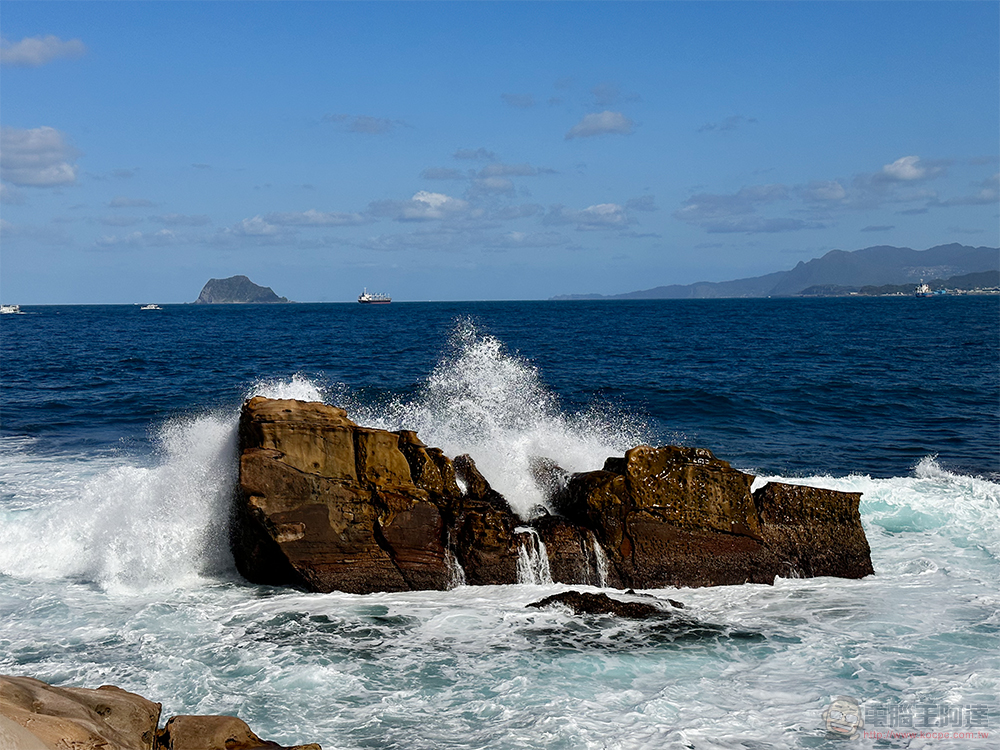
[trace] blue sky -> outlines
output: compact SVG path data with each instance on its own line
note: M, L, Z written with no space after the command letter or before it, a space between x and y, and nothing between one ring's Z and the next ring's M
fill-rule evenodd
M835 248L850 250L881 244L926 248L943 243L998 246L998 141L1000 137L1000 4L993 2L644 2L640 3L26 2L4 1L0 61L1 300L17 304L191 302L208 279L240 274L297 301L349 301L365 286L402 300L537 299L565 293L620 293L664 284L727 280L783 270Z

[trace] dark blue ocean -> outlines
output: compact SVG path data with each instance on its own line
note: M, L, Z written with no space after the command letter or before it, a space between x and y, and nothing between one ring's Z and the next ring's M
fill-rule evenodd
M325 392L372 404L417 395L438 363L460 357L464 328L498 340L506 353L536 368L540 383L569 415L597 408L644 425L642 436L653 444L678 443L707 447L739 467L765 472L906 475L922 457L935 455L940 466L957 472L995 477L1000 470L1000 307L996 296L933 299L699 300L561 302L396 303L386 306L315 304L272 306L169 306L158 312L123 306L38 307L2 319L2 436L35 438L41 451L130 447L146 439L152 426L175 416L239 404L254 383L299 375Z
M163 702L165 713L231 713L247 720L259 735L285 743L318 741L326 748L795 748L843 746L823 735L822 711L836 695L851 695L867 706L957 706L934 731L952 732L948 717L981 705L1000 724L1000 297L901 298L332 304L261 306L47 306L0 319L0 673L28 674L57 684L93 687L110 682ZM819 579L665 592L720 629L700 638L675 639L649 624L574 618L566 612L525 610L524 604L565 587L546 582L406 594L320 595L250 586L235 574L225 540L235 469L235 423L241 401L256 394L334 402L360 424L412 429L450 455L467 451L517 510L540 500L526 467L531 456L546 455L573 471L599 468L606 457L640 443L699 445L751 474L863 493L861 510L877 574L862 581ZM987 747L986 741L915 736L888 741L858 738L867 747Z

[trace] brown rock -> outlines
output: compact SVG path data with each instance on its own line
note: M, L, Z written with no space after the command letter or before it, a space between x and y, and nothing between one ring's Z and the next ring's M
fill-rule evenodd
M849 578L861 578L874 572L870 556L870 548L862 527L859 510L860 493L847 493L825 489L771 482L754 492L754 500L760 515L764 540L777 559L778 568L775 573L785 576L835 576Z
M240 490L233 516L231 544L239 571L251 581L270 584L290 584L317 591L339 590L352 593L447 588L450 577L445 546L452 505L461 495L450 461L438 450L428 448L411 432L396 433L355 425L341 409L320 404L256 397L245 403L240 422Z
M598 543L593 532L564 518L557 516L543 516L532 522L547 550L552 580L557 583L603 585L615 588L620 587L621 583L616 568L609 566L602 582L598 552L594 547Z
M751 496L752 478L701 448L639 446L607 460L602 470L570 475L549 459L533 459L531 472L556 514L534 513L530 519L518 518L466 454L450 460L438 449L425 446L413 431L391 432L355 425L342 410L326 405L256 397L245 404L240 423L240 490L233 518L232 546L240 572L254 582L295 585L318 591L367 592L446 588L451 582L451 560L458 560L469 584L507 584L516 582L520 546L535 538L515 529L532 525L545 546L555 582L599 584L598 560L603 557L604 584L617 587L701 586L773 581L775 575L833 575L859 577L871 573L870 555L857 510L857 496L789 485L769 485Z
M224 716L180 715L171 718L160 733L158 747L165 750L322 750L318 744L298 745L288 747L264 740L254 734L246 723L236 717Z
M519 544L515 530L521 523L503 497L493 489L479 471L471 457L466 454L454 458L453 465L456 476L466 487L465 494L451 506L454 528L452 536L456 555L465 573L467 583L474 585L509 584L517 582L517 567Z
M751 496L752 476L740 472L705 449L639 446L628 451L624 457L608 459L603 470L572 475L565 490L554 497L553 506L575 524L594 530L623 586L646 588L739 584L747 582L772 583L776 575L833 575L858 578L872 573L870 554L857 510L859 496L790 485L769 485Z
M37 739L43 747L79 750L153 750L161 706L135 694L108 685L97 689L59 688L29 677L0 676L0 713L6 720L0 727L0 738L4 731L13 736L23 736L23 732L11 728L10 724L17 725Z

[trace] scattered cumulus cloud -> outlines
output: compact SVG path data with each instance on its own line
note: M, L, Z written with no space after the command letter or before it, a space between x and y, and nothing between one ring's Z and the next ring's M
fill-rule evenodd
M884 165L877 175L881 180L907 182L928 179L943 174L944 168L942 164L924 164L918 156L913 155L902 157L890 164Z
M328 114L323 117L324 121L335 124L347 132L375 135L385 134L400 126L406 126L405 122L398 120L393 120L365 115Z
M236 236L251 237L260 237L275 236L281 232L280 227L270 223L258 215L251 218L243 219L228 230Z
M506 93L501 94L501 98L508 106L525 109L533 107L535 103L534 97L530 94L521 94Z
M82 57L88 49L80 39L73 39L64 41L53 35L24 38L18 42L10 42L5 39L0 39L0 64L18 67L38 67L58 59L73 59Z
M463 200L452 197L445 194L426 191L417 191L410 200L404 201L387 200L374 202L369 205L368 211L372 216L390 218L394 220L403 222L440 220L466 213L469 208L469 204Z
M578 138L610 134L620 134L624 135L631 134L635 123L620 112L606 111L598 113L592 113L584 116L581 121L568 131L565 137L566 140Z
M25 187L56 187L75 184L77 175L77 166L73 163L80 153L68 143L61 132L51 127L44 126L33 129L21 129L6 127L0 129L0 179L13 185Z
M551 225L574 224L578 230L585 231L620 229L629 225L631 220L623 206L612 203L604 203L591 206L581 210L573 210L561 205L552 205L543 219L543 224Z

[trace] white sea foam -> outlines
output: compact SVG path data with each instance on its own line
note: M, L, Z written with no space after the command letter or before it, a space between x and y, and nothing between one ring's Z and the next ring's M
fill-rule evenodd
M548 457L568 471L601 469L606 458L648 440L647 429L638 418L595 406L577 415L566 413L532 364L508 350L496 337L480 332L472 322L464 321L455 329L448 354L439 362L415 397L374 406L345 394L343 405L355 421L384 429L415 429L425 443L441 448L449 457L468 452L491 485L507 498L514 510L526 519L535 505L546 503L544 496L532 478L530 463L533 457Z
M909 704L988 705L992 723L1000 711L1000 484L947 472L928 457L909 476L883 479L864 476L760 477L863 493L860 507L877 573L863 580L779 579L774 584L647 592L684 601L684 614L712 628L674 631L661 623L578 617L562 609L532 610L524 605L568 587L541 583L362 596L309 594L244 585L221 568L219 554L232 480L235 411L171 421L156 432L156 451L148 461L110 457L88 460L39 457L26 442L3 453L0 531L0 673L26 673L62 684L85 686L114 683L164 702L164 713L230 713L247 720L259 735L287 744L317 740L326 748L395 748L488 747L500 750L602 748L824 748L821 714L833 696L844 694L874 706ZM370 413L389 427L414 427L451 454L468 450L499 489L505 465L523 469L533 451L549 455L568 469L592 467L633 440L613 419L595 422L561 413L532 368L486 337L473 333L440 365L416 399ZM256 384L250 393L312 399L326 394L302 377ZM940 739L934 748L987 747L987 742ZM493 463L491 443L515 445ZM856 747L874 748L875 741L860 739ZM929 747L918 738L899 745Z
M109 456L83 461L63 456L49 457L31 455L31 442L17 441L4 443L4 468L0 477L5 502L0 507L0 573L20 577L48 579L69 578L95 583L106 589L146 590L195 585L206 575L215 575L232 567L228 546L228 518L236 474L236 426L239 412L234 410L170 420L154 429L154 453L147 458ZM311 381L298 375L288 380L261 381L249 389L247 394L321 401L323 395Z

